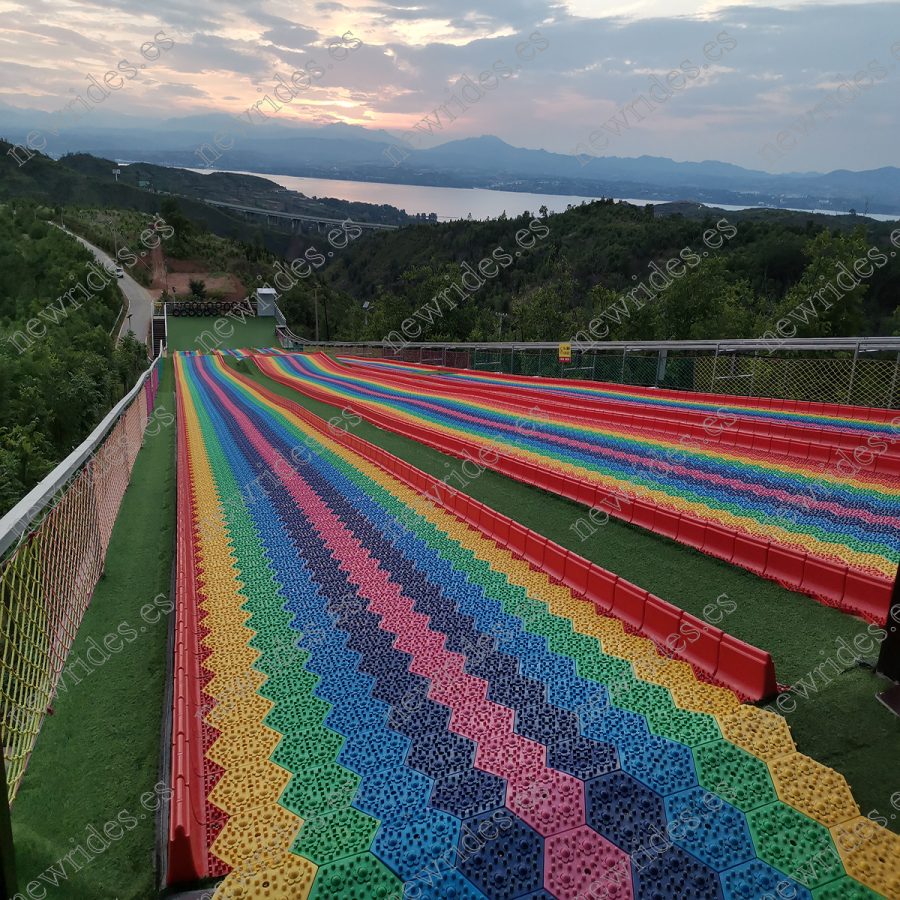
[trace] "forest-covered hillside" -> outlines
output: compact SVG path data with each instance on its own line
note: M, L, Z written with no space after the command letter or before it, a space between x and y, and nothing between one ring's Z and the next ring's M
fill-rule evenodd
M329 338L380 340L394 333L420 340L495 340L502 333L504 338L523 340L566 340L600 315L608 327L604 339L689 339L762 336L824 285L832 283L831 303L796 321L796 336L892 334L900 328L900 225L853 217L837 219L800 213L693 211L690 217L612 201L597 201L551 216L541 210L515 218L413 226L350 243L285 292L281 305L298 335L312 336L315 297L326 315ZM313 235L308 242L319 252L330 249ZM430 302L441 314L423 314L422 307ZM497 267L481 262L494 256L505 262ZM453 283L462 287L435 301ZM473 275L482 263L486 274Z
M72 238L45 221L52 211L21 200L0 203L0 516L74 448L134 383L147 364L145 346L128 337L118 344L110 333L119 318L123 302L114 278L104 279L91 254Z

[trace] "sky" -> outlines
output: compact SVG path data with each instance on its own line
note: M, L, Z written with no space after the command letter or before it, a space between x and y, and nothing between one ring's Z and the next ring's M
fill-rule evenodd
M438 137L423 139L420 146L491 133L514 145L566 153L586 148L591 134L602 134L602 153L617 156L657 155L682 160L714 159L772 172L873 168L900 164L900 3L818 2L721 4L663 0L499 0L407 0L394 5L375 0L291 2L284 0L159 0L152 4L135 0L0 0L0 104L47 111L59 110L110 71L126 72L122 85L103 100L104 122L120 114L158 119L217 112L240 115L293 76L297 89L289 103L267 113L274 123L311 125L343 122L400 134L450 102ZM615 118L643 95L624 128L615 129ZM490 89L462 88L488 71Z

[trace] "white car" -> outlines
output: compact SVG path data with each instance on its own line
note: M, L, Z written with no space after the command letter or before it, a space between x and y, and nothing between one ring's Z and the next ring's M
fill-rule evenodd
M109 273L114 275L118 278L123 278L125 273L123 267L114 263L108 263L105 267Z

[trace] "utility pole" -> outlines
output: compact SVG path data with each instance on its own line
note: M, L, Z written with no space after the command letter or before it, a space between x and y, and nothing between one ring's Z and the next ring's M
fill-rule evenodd
M498 342L502 340L502 328L503 320L508 317L508 314L500 312L497 312L496 314L498 318Z

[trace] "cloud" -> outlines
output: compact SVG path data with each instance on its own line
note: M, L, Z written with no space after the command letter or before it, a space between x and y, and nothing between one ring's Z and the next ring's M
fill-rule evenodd
M566 152L671 72L698 66L702 75L625 131L607 151L616 155L657 155L685 159L719 158L756 168L793 169L867 168L896 163L900 116L895 99L900 83L900 27L894 3L799 2L783 7L706 3L698 14L696 0L613 0L601 15L595 0L501 0L488 4L467 0L315 1L302 11L270 0L249 7L241 0L161 0L151 8L137 0L84 0L70 7L47 0L11 1L4 25L13 32L0 42L1 95L15 105L58 109L90 72L102 72L122 58L137 59L139 46L161 29L176 39L176 46L129 87L129 105L160 116L246 109L268 90L275 75L321 67L322 75L289 113L310 122L345 121L403 131L450 102L465 76L475 80L502 64L514 71L497 89L458 113L434 142L490 132L516 145ZM831 96L848 80L858 85L851 100L819 115L814 139L801 142L789 158L765 164L759 150ZM519 60L516 48L538 30L549 45L531 60ZM363 44L340 59L328 52L329 44L348 31ZM719 44L725 32L735 44L722 59L707 59L703 48Z

